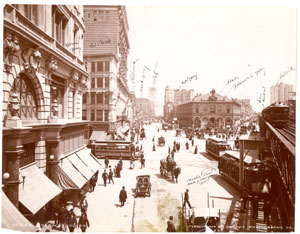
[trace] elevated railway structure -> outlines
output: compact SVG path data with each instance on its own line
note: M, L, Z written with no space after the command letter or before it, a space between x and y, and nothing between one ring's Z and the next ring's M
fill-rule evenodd
M295 130L295 122L290 122L285 126L279 128L262 119L261 126L260 125L261 131L260 132L262 137L265 137L266 141L270 147L270 150L267 156L271 157L272 164L274 168L274 176L271 177L272 183L272 191L270 195L270 201L278 211L281 224L282 228L282 231L294 231L295 203L295 147L296 143Z

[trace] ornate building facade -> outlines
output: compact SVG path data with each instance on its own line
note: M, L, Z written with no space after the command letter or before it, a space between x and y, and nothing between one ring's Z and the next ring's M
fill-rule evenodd
M241 113L241 105L234 100L220 95L215 92L213 89L210 93L196 96L191 101L177 106L177 114L178 122L181 127L187 127L204 128L208 127L219 128L225 128L229 126L233 126L235 123L240 121Z
M89 120L91 125L91 130L105 130L118 128L125 119L127 120L131 112L130 108L131 106L129 95L129 90L127 82L127 59L129 51L128 31L129 29L125 6L110 6L88 5L84 7L84 17L86 29L84 44L84 60L87 65L87 69L90 75L89 90L84 94L83 103L83 119Z
M62 175L58 172L63 170L71 179L73 175L64 167L68 164L61 161L68 161L76 153L85 149L86 141L87 122L82 120L82 96L87 87L88 76L83 59L83 40L85 29L83 18L83 6L59 5L34 5L10 4L4 6L4 39L3 43L4 59L2 90L2 127L2 170L4 174L5 193L11 202L24 213L31 217L38 213L41 209L45 205L64 190L72 188L76 183L69 182L68 186L59 183Z

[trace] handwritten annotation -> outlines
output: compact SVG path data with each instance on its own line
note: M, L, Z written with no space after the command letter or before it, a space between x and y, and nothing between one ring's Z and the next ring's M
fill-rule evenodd
M209 182L209 178L213 175L213 171L208 169L204 169L206 170L201 171L200 175L196 175L195 177L191 178L190 177L187 181L187 184L188 186L196 184L199 185L201 185Z
M185 83L190 82L194 79L197 80L197 75L194 75L190 77L185 77L187 78L183 81L182 81L180 86L179 89L183 86L181 85L187 84Z

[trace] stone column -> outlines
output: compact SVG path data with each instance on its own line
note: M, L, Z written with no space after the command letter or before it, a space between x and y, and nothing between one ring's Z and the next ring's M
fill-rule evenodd
M7 172L11 176L7 179L5 191L7 196L14 205L18 208L19 204L19 177L20 159L24 152L22 142L23 136L29 132L28 128L18 128L20 129L8 130L8 132L3 132L3 143L5 162L4 169L3 173Z
M49 147L50 149L50 153L48 158L49 162L50 172L49 177L55 184L58 184L58 175L57 171L59 160L59 141L48 141ZM49 157L54 156L54 158L52 159Z

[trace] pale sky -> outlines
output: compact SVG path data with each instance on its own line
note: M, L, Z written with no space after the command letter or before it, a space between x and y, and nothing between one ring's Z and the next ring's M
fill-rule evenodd
M141 81L145 73L142 96L148 98L148 88L153 85L153 71L157 63L156 72L158 72L155 86L158 90L159 102L163 105L165 85L169 85L173 88L179 88L182 82L188 77L197 76L197 80L194 78L181 86L181 88L189 89L193 88L196 93L208 93L214 88L217 93L235 98L250 98L252 107L257 111L270 104L270 86L275 84L279 81L295 85L296 79L296 8L280 7L245 7L189 6L185 5L179 6L170 5L162 6L127 6L127 13L129 25L129 33L130 51L128 63L128 80L131 90L133 86L131 78L132 62L139 58L135 66L135 88L136 96L140 97ZM265 100L260 103L257 99L265 93Z

